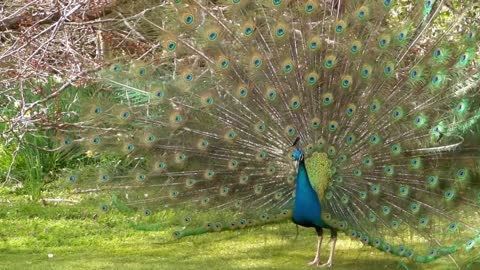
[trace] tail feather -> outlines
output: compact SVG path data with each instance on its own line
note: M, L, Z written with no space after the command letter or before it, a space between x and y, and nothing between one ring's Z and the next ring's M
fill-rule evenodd
M175 217L163 222L178 224L177 236L245 227L288 219L294 202L294 164L291 158L292 144L298 136L305 151L308 172L321 199L324 221L368 245L420 262L427 262L460 250L468 252L479 240L477 218L466 213L477 213L480 205L479 161L480 153L476 128L480 119L479 74L473 63L479 45L476 29L469 24L472 1L460 1L453 7L446 1L427 0L401 4L396 1L223 1L219 6L208 0L162 2L155 7L144 0L121 4L118 11L123 17L115 27L157 44L135 61L126 57L101 72L99 80L111 91L96 104L88 104L80 112L79 130L67 131L69 144L81 145L93 156L99 157L114 152L129 161L123 168L108 169L104 172L82 171L66 177L80 187L97 187L120 195L127 206L149 215L175 209Z

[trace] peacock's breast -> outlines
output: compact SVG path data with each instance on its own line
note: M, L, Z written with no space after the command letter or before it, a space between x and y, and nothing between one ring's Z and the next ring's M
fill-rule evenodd
M321 215L321 206L319 198L317 192L313 188L309 180L309 176L306 169L305 162L302 160L299 165L296 181L296 191L295 200L292 219L294 223L302 226L309 227L323 227L326 225L322 222Z

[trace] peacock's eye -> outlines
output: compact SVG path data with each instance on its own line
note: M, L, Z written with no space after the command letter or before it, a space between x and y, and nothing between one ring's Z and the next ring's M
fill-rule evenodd
M176 43L175 42L171 42L168 46L169 51L170 50L174 50L176 47Z
M217 37L218 36L217 33L210 33L209 36L210 41L211 40L215 40Z
M185 19L185 23L188 24L192 24L194 19L193 16L187 16Z

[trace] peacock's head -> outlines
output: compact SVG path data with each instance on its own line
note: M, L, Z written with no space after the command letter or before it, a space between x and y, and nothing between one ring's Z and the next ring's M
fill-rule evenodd
M298 145L300 139L298 136L292 145L292 146L296 148L297 149L293 152L292 157L294 160L299 161L303 159L303 153L301 149L300 149Z
M296 149L292 155L292 158L297 161L300 160L303 154L301 150L300 149Z

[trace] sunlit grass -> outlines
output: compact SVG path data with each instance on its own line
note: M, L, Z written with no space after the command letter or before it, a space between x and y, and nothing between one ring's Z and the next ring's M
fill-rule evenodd
M299 228L298 236L296 226L290 223L278 224L255 228L244 231L230 231L183 238L179 240L165 240L166 231L139 231L130 227L122 214L113 214L108 217L95 217L81 208L69 206L45 206L36 204L17 202L15 207L2 203L0 213L0 269L312 269L305 264L313 258L316 242L316 236L313 229ZM400 267L398 258L350 240L347 236L340 234L337 244L334 269L406 269ZM410 269L455 269L452 263L445 259L430 265L411 265L405 260ZM322 260L326 261L330 247L327 236L323 246ZM48 254L54 255L49 259Z

